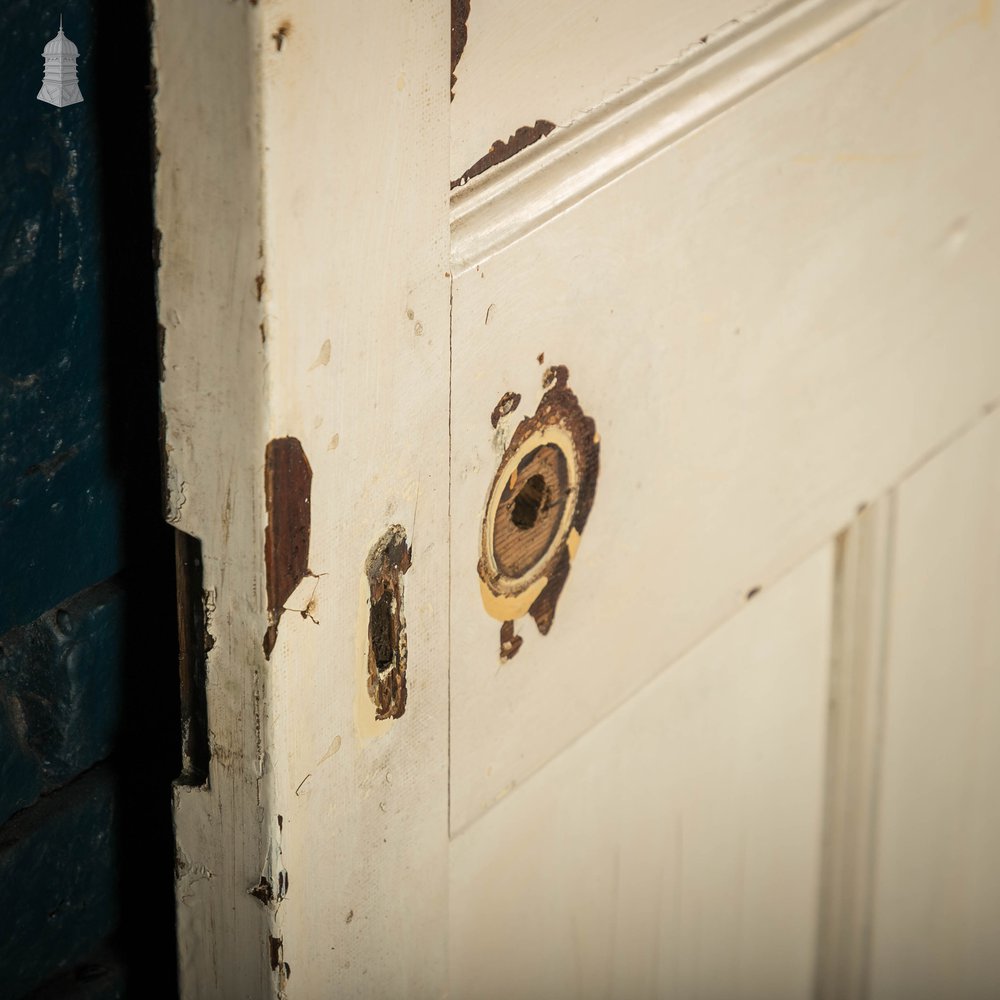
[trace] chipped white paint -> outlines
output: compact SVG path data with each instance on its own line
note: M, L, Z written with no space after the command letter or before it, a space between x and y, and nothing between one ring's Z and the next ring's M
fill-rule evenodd
M208 785L177 791L177 843L191 863L179 873L180 957L184 997L431 996L446 979L447 770L448 154L448 6L438 2L350 4L297 0L256 4L203 0L157 3L157 221L163 233L159 312L179 318L167 326L164 394L172 520L204 543L205 585L217 593L207 691L213 755ZM407 713L366 743L355 732L354 713L358 587L368 551L391 523L403 523L414 548L406 589L409 655ZM288 600L269 662L262 651L266 612L264 456L270 438L297 437L312 467L310 576ZM250 895L263 873L271 882L272 902Z

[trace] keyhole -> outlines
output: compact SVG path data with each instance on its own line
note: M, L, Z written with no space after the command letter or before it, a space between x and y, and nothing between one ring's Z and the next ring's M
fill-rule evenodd
M374 653L377 670L381 673L392 666L394 658L393 625L392 617L393 607L392 593L387 588L378 600L372 605L369 629L371 645Z
M544 503L547 498L547 491L544 476L537 474L530 477L514 499L511 514L511 520L516 527L523 530L531 529L535 525Z

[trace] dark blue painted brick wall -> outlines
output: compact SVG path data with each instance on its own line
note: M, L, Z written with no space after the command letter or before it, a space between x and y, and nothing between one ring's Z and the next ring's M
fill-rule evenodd
M64 598L117 572L121 566L121 488L110 467L105 408L99 167L93 60L93 17L88 5L68 2L60 5L8 0L0 33L0 251L0 550L7 565L18 570L0 573L0 631L29 622ZM35 99L42 76L42 47L56 32L61 9L66 33L80 47L79 76L85 103L58 109Z
M0 882L7 897L0 940L0 961L5 996L19 997L54 972L85 957L113 930L116 920L115 873L114 783L106 769L95 770L22 812L0 830Z
M152 248L149 22L144 2L0 0L0 881L11 904L0 926L1 996L98 998L148 994L150 980L169 995L175 990L170 782L179 769L173 543L160 511L158 377ZM79 48L78 72L84 103L60 109L35 100L42 78L42 47L57 31L60 13L66 34Z
M116 583L108 582L91 588L42 616L37 622L6 633L0 653L0 823L19 809L31 804L42 792L61 786L111 753L119 724L124 604L122 590Z

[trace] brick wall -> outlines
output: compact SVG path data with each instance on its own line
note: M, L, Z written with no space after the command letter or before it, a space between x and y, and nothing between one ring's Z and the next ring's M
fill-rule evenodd
M179 769L172 536L161 517L158 449L158 357L153 286L148 15L142 4L100 5L97 0L7 0L0 21L0 880L5 889L0 926L1 995L104 997L144 994L150 978L175 993L170 782ZM84 103L60 109L35 100L42 76L41 48L55 33L62 13L66 35L80 48L78 68Z

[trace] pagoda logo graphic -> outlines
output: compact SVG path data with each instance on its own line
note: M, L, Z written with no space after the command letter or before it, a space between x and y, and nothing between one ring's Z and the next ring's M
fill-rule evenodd
M44 64L44 77L37 99L59 107L80 103L84 100L78 85L76 63L78 56L78 47L64 35L61 16L58 34L46 44L43 50Z

